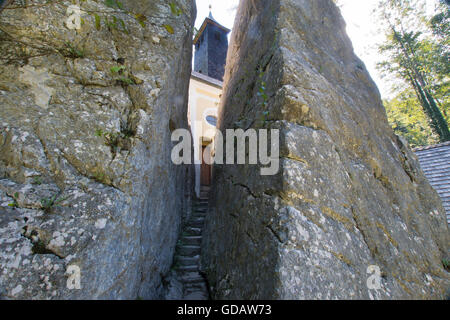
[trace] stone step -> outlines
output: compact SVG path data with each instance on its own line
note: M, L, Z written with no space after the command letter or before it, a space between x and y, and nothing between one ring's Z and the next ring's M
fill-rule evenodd
M208 211L206 210L195 210L191 213L191 217L199 216L203 216L203 217L207 215Z
M205 280L201 282L197 282L185 283L183 285L183 289L184 295L187 295L194 292L204 292L205 295L209 297L208 290Z
M189 283L185 283L183 287L184 289L185 294L188 294L193 292L200 291L208 292L206 281L202 281L204 282L197 282Z
M207 293L206 294L203 290L200 290L187 294L184 295L184 300L190 300L188 301L195 300L207 300L209 299Z
M199 255L201 251L201 247L199 246L194 246L184 245L180 245L182 246L177 246L177 253L182 256L195 256Z
M190 219L187 224L188 227L201 228L203 227L204 223L204 218L195 217L194 219L194 217Z
M205 218L204 220L204 217L191 217L190 221L193 222L204 222Z
M185 235L188 236L201 236L202 232L202 229L200 228L187 226L185 230Z
M180 241L181 243L187 245L201 245L202 240L202 236L185 236L180 239Z
M205 283L205 279L197 272L190 272L188 273L184 273L181 277L181 282L185 284L201 283Z
M199 264L199 256L195 256L191 257L192 256L186 256L176 255L175 259L180 268L181 267L196 265L198 266Z
M198 204L200 205L196 205L193 207L194 211L199 210L207 210L208 208L208 204Z
M208 209L206 208L196 208L191 212L196 213L207 213Z
M188 272L198 272L199 268L199 266L197 265L188 265L186 266L180 266L176 269L181 273Z
M192 214L191 217L192 218L205 218L207 214L206 212L196 212Z
M208 192L202 189L201 198L194 202L191 215L183 229L182 235L179 239L176 249L175 259L176 265L176 270L178 277L182 284L183 290L183 300L209 300L209 295L206 281L203 275L199 272L200 268L200 260L202 237L202 231L205 223L205 219L208 212L209 205Z

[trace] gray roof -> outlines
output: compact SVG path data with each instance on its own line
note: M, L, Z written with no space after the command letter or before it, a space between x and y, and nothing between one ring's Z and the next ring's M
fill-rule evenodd
M215 79L203 74L193 71L192 72L190 77L203 82L204 82L210 85L212 85L220 89L224 88L223 87L223 82L219 81L220 80Z
M447 222L450 223L450 141L442 144L420 148L414 150L418 157L422 168L426 176L430 183L440 196L447 214Z

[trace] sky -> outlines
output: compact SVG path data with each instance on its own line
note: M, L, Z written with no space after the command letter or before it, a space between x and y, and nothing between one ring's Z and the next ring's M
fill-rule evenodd
M386 79L382 79L381 75L376 68L376 63L383 60L376 48L376 44L383 41L383 34L379 32L375 15L372 12L378 0L339 0L339 6L347 26L347 33L352 41L355 52L364 62L369 72L379 88L383 98L387 98L392 97L389 83ZM226 27L232 29L237 7L240 0L196 0L197 6L197 13L196 28L198 29L209 14L209 6L211 4L213 17L220 23ZM435 4L435 0L424 0L430 9Z

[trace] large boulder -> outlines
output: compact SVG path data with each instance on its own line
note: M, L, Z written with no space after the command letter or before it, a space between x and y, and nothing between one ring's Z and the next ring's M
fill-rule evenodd
M177 0L170 3L162 0L145 0L97 1L81 1L81 13L71 1L29 2L22 8L20 0L0 12L0 297L8 299L116 299L159 298L163 292L163 278L169 274L182 216L187 204L187 167L173 165L171 161L171 131L175 128L186 128L187 98L191 67L193 24L196 16L194 0Z
M405 141L395 135L389 126L379 92L361 60L355 56L339 10L331 0L242 0L239 7L228 54L220 124L220 130L235 128L279 129L281 149L280 171L274 176L261 176L258 165L235 165L215 166L211 210L206 222L203 244L202 266L207 275L214 298L227 299L377 299L444 298L449 287L449 273L444 269L442 260L448 258L450 238L441 201L424 177L417 160Z

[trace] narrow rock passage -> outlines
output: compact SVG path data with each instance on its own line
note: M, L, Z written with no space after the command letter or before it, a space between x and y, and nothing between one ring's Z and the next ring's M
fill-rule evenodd
M209 300L209 295L206 280L204 276L199 272L199 268L201 251L202 234L205 217L207 212L209 187L202 187L200 195L200 199L194 202L192 215L184 227L177 245L175 257L175 270L183 287L183 299L188 300Z

